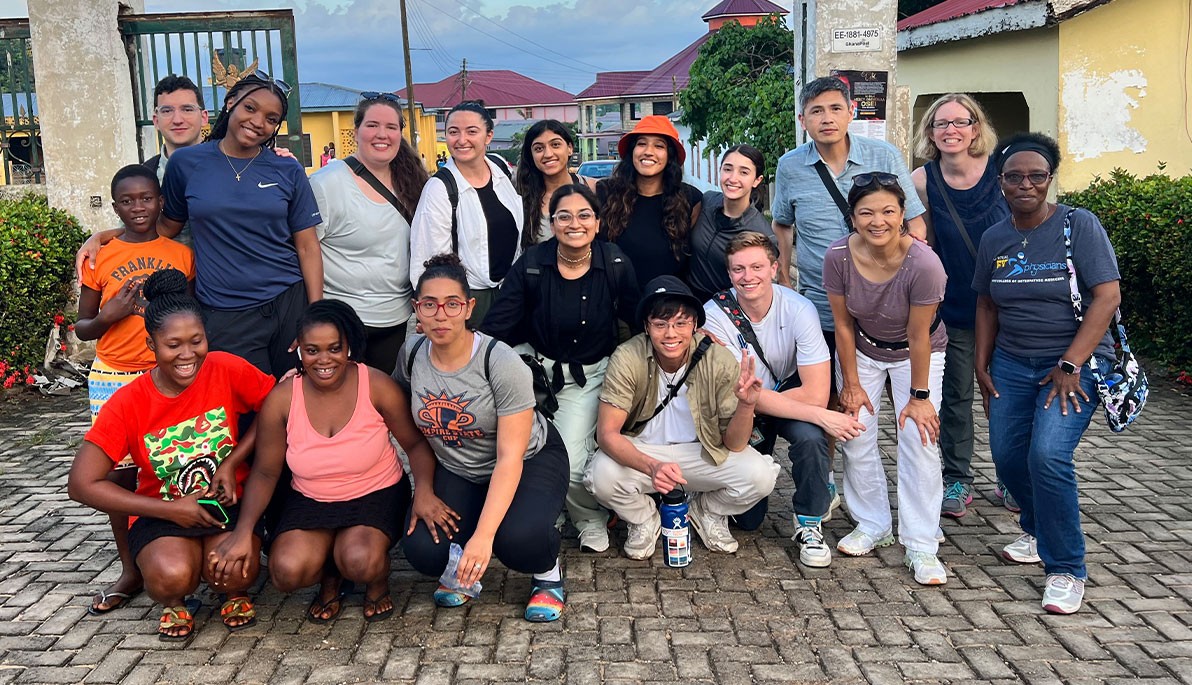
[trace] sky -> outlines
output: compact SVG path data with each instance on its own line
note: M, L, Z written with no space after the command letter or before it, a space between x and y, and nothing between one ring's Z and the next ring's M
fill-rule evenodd
M407 0L415 83L437 81L459 71L461 60L467 59L469 69L510 69L576 94L593 83L597 71L651 69L692 42L707 30L700 16L720 0ZM262 0L145 0L146 12L216 11L285 8L295 11L300 81L336 84L364 90L393 91L405 86L398 0L301 0L290 3ZM27 17L25 0L0 0L0 17ZM771 0L790 11L793 0Z

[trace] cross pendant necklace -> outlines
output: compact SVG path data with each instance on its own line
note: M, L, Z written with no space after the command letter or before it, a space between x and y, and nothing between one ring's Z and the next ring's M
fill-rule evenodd
M260 155L263 148L259 148L256 155L248 162L243 169L237 171L230 158L222 149L220 151L224 154L225 158L234 174L237 182L240 182L242 176Z

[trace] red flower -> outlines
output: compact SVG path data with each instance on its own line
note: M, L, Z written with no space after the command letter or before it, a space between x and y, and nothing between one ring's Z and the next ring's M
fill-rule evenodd
M25 381L26 385L32 385L36 382L33 376L27 376Z
M53 323L57 326L62 325L65 321L65 317L60 313L53 316Z
M6 389L12 388L14 384L16 379L16 375L13 375L4 380L2 387Z

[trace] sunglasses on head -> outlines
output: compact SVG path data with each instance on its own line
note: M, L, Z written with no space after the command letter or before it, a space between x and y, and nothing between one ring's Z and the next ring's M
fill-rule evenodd
M386 92L366 91L361 93L361 98L366 101L377 100L382 100L401 105L402 103L401 99L392 93Z
M293 88L290 85L281 79L276 79L266 72L260 69L257 69L245 76L246 79L253 79L264 83L277 89L283 96L288 97Z
M899 180L896 175L884 172L869 172L856 175L853 179L853 183L854 187L864 187L877 184L883 187L890 187L899 185Z

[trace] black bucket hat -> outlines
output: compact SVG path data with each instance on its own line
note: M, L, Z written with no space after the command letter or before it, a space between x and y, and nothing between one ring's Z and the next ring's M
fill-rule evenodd
M638 321L644 322L653 306L654 301L661 297L669 296L683 299L693 307L696 313L697 327L702 327L705 322L705 315L702 302L696 298L688 286L675 276L663 275L653 279L645 285L642 298L638 304L636 317Z

